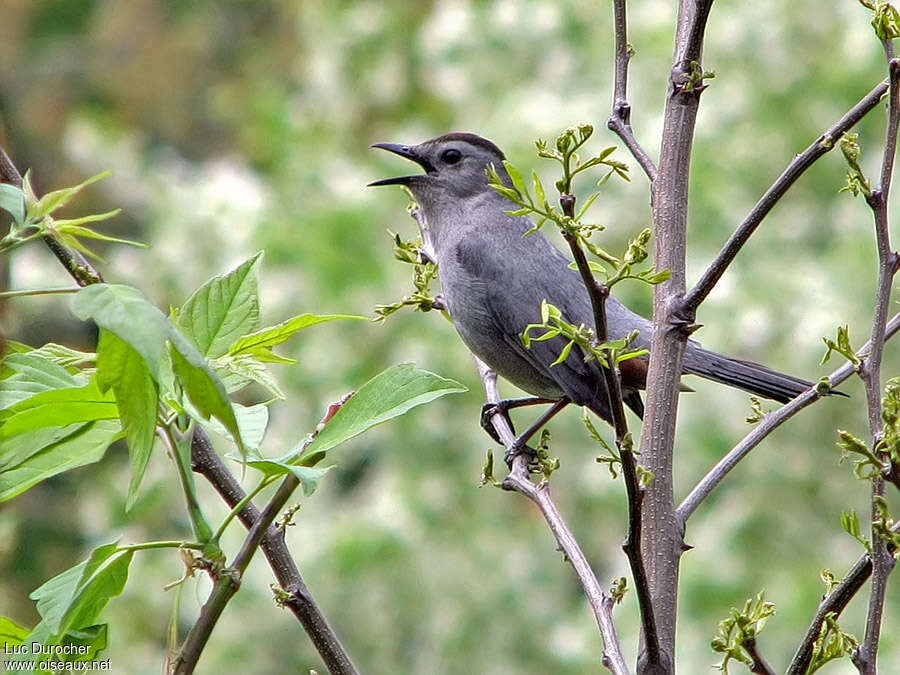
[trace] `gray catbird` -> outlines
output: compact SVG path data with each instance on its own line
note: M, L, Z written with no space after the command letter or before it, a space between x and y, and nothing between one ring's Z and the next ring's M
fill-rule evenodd
M536 396L586 406L606 421L613 422L604 381L576 346L564 362L553 365L567 341L559 337L525 347L520 336L528 324L540 322L540 304L545 299L560 309L568 322L593 326L593 315L587 291L577 271L569 268L570 262L540 231L523 236L534 224L528 217L507 214L518 207L489 186L485 168L492 164L508 185L512 184L503 167L504 154L494 143L475 134L455 132L415 145L381 143L373 145L419 163L426 173L376 181L369 185L407 185L420 206L429 227L445 303L459 335L471 351L511 383ZM731 358L701 348L697 342L689 340L684 357L684 371L784 403L811 386L811 382L747 361ZM620 339L636 329L640 333L634 346L649 348L652 323L609 296L607 306L609 339ZM644 411L638 390L646 387L647 359L639 357L620 363L623 399L639 416Z

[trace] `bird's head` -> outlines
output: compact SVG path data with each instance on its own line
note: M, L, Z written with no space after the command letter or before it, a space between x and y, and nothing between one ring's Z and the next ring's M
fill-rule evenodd
M458 200L494 190L489 187L486 172L488 166L493 164L499 174L508 180L503 164L504 154L493 142L474 134L465 132L455 132L425 141L417 145L407 145L388 143L376 143L372 147L383 149L415 162L423 168L425 173L385 179L370 183L369 186L400 185L407 186L427 213L444 199Z

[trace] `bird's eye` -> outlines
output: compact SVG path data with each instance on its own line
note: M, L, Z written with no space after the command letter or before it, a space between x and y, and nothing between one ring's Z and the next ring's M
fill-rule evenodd
M449 164L454 164L459 162L462 156L459 150L452 148L446 150L441 154L441 158L444 163Z

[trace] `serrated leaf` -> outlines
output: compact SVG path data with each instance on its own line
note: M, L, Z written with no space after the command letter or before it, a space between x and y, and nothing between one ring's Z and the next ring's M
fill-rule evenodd
M69 347L51 342L45 344L38 348L28 351L30 355L42 358L47 360L66 369L81 367L93 363L96 358L95 353L76 350Z
M3 440L2 449L0 453L0 473L15 467L43 450L47 447L63 440L82 429L88 423L77 423L60 427L50 427L37 429L14 436Z
M97 381L102 389L112 389L115 395L119 414L125 432L131 466L131 474L126 503L126 511L130 510L134 503L154 444L158 405L158 388L143 357L122 339L105 329L101 329L97 350Z
M24 461L0 472L0 502L9 500L34 486L45 479L71 469L99 461L103 456L108 446L121 436L121 424L116 420L109 420L76 426L74 432L30 456ZM33 435L39 432L28 432Z
M294 361L275 356L271 351L272 347L282 344L299 331L317 324L338 319L370 320L366 317L340 314L328 315L317 315L308 313L293 317L276 325L265 328L243 336L233 342L228 348L227 353L231 355L252 354L260 361L283 362L293 363Z
M315 452L326 451L375 426L405 413L411 409L447 394L467 391L466 387L453 380L441 377L428 371L418 369L412 364L399 364L389 368L367 382L347 401L304 450L300 457L307 456ZM293 458L289 454L287 462Z
M84 386L84 382L70 374L66 369L32 351L27 353L9 354L3 359L3 367L13 374L4 379L0 388L0 410L6 409L16 403L43 391Z
M58 234L73 237L78 237L133 246L141 248L148 248L147 244L141 242L108 235L89 228L83 227L82 224L90 222L97 222L109 219L119 214L122 209L117 209L101 214L95 214L71 220L55 220L52 227Z
M257 268L263 254L259 252L230 272L212 278L195 291L181 308L178 314L178 324L185 334L195 342L202 355L214 358L226 353L229 345L241 336L256 330L259 326L259 306Z

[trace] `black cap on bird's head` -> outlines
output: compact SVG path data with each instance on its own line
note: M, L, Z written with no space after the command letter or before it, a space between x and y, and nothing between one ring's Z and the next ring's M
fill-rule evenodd
M426 173L384 179L372 182L368 186L403 185L409 187L418 198L420 192L437 189L458 195L484 191L487 187L486 169L491 163L503 176L504 172L502 163L505 157L502 151L492 142L475 134L464 132L454 132L414 145L406 145L390 143L375 143L372 147L386 150L419 164Z

